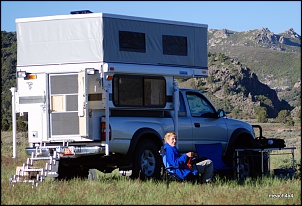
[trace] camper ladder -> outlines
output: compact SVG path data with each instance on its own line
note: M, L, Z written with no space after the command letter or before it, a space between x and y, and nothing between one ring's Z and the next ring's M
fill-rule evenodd
M42 151L37 148L35 152L32 152L31 157L27 158L27 162L22 164L24 165L22 166L18 166L16 169L16 174L12 176L13 177L9 179L13 186L17 183L32 183L32 187L36 186L37 187L39 183L44 181L45 177L57 177L58 175L57 170L58 172L58 166L59 154L55 151L54 151L52 156L46 157L39 157L40 151ZM40 161L42 160L47 161L44 168L33 167L35 161Z

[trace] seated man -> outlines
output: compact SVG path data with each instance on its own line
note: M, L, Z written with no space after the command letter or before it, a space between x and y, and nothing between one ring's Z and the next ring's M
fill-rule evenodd
M168 132L165 136L164 138L165 142L164 148L166 151L166 159L168 163L172 166L174 166L187 165L188 159L194 157L194 152L189 152L182 154L181 155L176 147L177 136L176 133L172 132ZM176 173L179 177L183 179L187 176L192 172L197 169L202 176L202 183L210 183L213 175L213 164L211 160L207 159L200 162L197 162L191 169L188 167L177 169L176 168Z

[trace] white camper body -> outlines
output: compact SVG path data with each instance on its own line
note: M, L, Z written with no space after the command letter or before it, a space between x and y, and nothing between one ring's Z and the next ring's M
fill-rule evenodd
M142 18L99 13L82 14L16 19L18 48L17 72L16 113L28 112L28 140L30 144L42 142L83 141L100 141L100 118L106 115L106 108L108 115L110 109L115 107L111 100L112 90L112 82L106 78L115 74L126 74L152 76L163 76L167 82L166 89L167 95L173 96L173 84L174 78L189 77L207 77L208 73L207 62L207 25ZM173 109L173 103L168 101L162 109Z

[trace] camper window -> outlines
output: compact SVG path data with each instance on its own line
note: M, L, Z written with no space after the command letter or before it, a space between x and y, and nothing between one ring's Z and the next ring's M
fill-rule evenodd
M160 108L165 107L166 99L166 83L164 77L146 77L142 76L122 75L114 75L113 80L113 102L116 107L128 106L131 107L156 107Z
M139 52L145 53L146 51L146 47L145 34L143 33L134 32L124 31L119 31L119 47L120 51Z
M181 36L177 36L163 35L162 38L163 50L163 54L168 55L174 55L183 56L187 56L187 37Z

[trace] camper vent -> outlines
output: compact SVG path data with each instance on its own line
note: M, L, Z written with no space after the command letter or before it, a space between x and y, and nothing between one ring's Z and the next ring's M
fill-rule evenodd
M94 13L89 10L81 10L79 11L71 11L70 14L81 14Z

